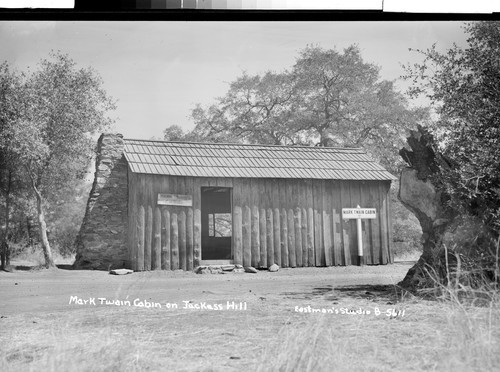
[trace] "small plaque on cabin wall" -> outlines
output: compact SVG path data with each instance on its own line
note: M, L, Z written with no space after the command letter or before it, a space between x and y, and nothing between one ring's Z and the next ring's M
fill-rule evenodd
M192 206L192 197L191 195L169 194L165 194L159 193L158 196L158 205L162 205L183 206Z

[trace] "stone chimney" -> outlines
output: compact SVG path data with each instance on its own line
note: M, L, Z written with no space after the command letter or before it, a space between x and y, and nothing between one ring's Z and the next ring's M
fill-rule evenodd
M77 255L73 267L77 269L95 269L104 270L130 267L127 241L128 219L128 167L123 154L124 148L123 136L119 134L102 134L98 141L97 148L96 168L94 180L87 204L86 211L81 228L75 243Z

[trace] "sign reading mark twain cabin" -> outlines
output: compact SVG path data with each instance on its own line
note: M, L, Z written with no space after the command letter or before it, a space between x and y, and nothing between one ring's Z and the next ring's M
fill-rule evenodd
M192 196L190 195L172 194L165 194L159 193L158 196L158 200L157 204L159 205L182 206L192 206Z
M343 219L352 219L356 218L367 219L376 219L376 209L374 208L343 208L342 211L342 215Z
M276 263L279 267L317 267L347 265L362 263L375 265L393 263L390 185L396 178L377 163L361 148L348 148L176 142L124 139L121 135L105 134L99 140L95 180L77 244L76 268L102 269L131 268L136 271L153 270L190 270L199 265L228 263L265 269ZM364 208L351 208L358 205Z
M363 265L364 263L363 239L362 232L362 219L376 219L376 208L361 208L358 204L357 208L342 208L342 215L344 219L357 219L357 233L358 265Z

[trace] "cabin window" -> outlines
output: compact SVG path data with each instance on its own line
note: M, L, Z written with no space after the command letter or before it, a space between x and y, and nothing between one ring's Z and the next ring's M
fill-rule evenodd
M209 236L214 237L231 237L232 233L232 217L230 213L218 213L214 214L209 214Z

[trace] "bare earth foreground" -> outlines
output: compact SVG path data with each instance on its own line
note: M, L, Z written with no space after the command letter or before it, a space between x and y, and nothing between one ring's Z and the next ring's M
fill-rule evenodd
M200 371L260 370L265 371L342 371L360 370L379 371L402 370L494 370L500 361L498 309L487 307L465 312L459 308L439 302L397 297L389 286L401 281L412 262L401 262L391 265L379 266L282 269L278 272L238 273L197 275L189 272L149 272L118 276L99 271L44 270L32 271L0 272L0 371L99 371L103 370Z

